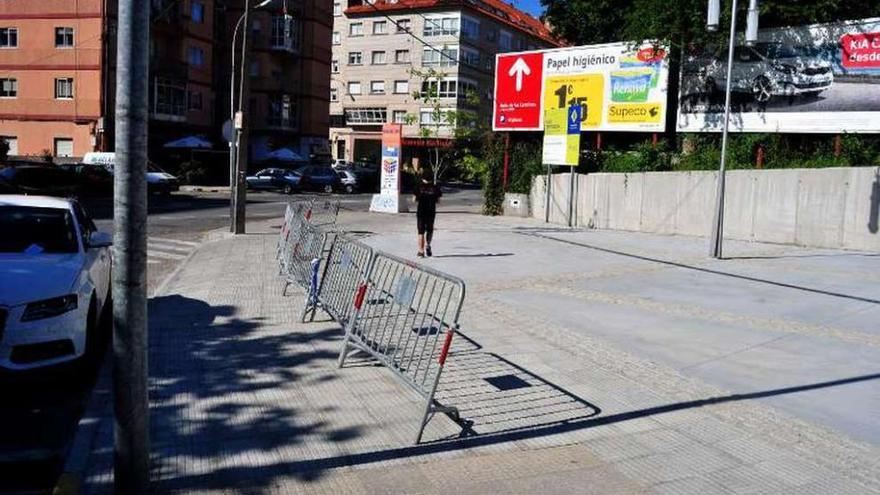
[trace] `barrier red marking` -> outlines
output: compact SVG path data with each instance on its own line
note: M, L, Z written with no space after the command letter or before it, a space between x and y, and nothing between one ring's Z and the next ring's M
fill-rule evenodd
M366 292L367 288L367 284L363 284L358 287L355 298L354 304L356 309L359 310L361 309Z
M447 333L444 344L438 359L440 366L444 365L447 358L448 354L452 341L455 332L450 329Z
M306 220L310 220L312 214L312 210L310 209L308 210L307 210L305 214L305 218Z

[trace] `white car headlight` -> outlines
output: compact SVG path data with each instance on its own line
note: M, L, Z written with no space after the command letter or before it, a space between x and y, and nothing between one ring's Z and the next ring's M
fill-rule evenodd
M78 299L76 294L70 294L64 296L28 303L20 321L27 322L57 316L73 310L78 307Z

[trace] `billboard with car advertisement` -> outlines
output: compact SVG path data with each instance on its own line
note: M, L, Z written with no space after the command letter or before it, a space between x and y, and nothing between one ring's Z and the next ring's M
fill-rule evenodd
M581 131L622 131L661 132L665 130L668 77L668 51L666 47L647 44L616 43L528 52L499 54L496 58L495 90L493 130L536 131L544 130L546 118L565 123L570 106L581 107Z
M757 42L752 47L741 44L735 47L731 83L731 130L745 132L836 133L853 132L880 132L880 18L846 22L761 30ZM683 57L677 129L686 132L718 132L723 124L727 63L727 46L717 48L702 47L686 50Z

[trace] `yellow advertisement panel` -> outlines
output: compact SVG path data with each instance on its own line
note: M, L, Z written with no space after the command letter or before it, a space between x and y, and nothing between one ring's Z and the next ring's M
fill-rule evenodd
M660 103L643 103L621 104L613 103L609 105L608 118L608 123L657 123L661 122L662 113Z
M604 99L605 95L605 77L601 74L575 74L546 77L544 96L545 122L545 132L550 132L547 125L555 125L558 121L562 127L559 131L551 132L554 134L566 132L567 108L572 105L582 105L582 117L581 130L597 128L601 125ZM550 122L546 120L549 116Z

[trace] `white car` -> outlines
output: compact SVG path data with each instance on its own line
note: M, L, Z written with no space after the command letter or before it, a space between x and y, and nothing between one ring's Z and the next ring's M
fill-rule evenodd
M20 371L58 364L82 357L88 347L97 344L100 317L103 311L110 311L111 235L97 231L93 222L76 201L42 196L1 195L0 200L0 369Z
M803 95L809 97L815 96L831 87L834 79L831 64L817 55L817 50L811 47L791 46L780 43L758 43L754 46L738 46L734 48L734 61L732 73L731 91L742 93L751 93L756 102L765 103L774 97ZM703 82L706 92L725 91L727 66L725 53L712 60L707 61L702 71Z
M169 194L179 190L179 182L178 178L166 172L152 162L148 162L147 167L146 180L149 193ZM115 152L87 152L83 158L83 164L103 167L112 174L115 166Z

